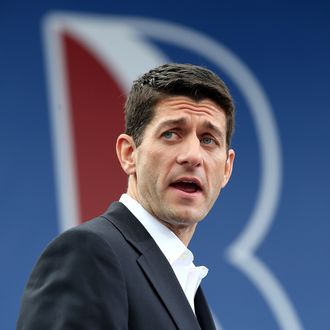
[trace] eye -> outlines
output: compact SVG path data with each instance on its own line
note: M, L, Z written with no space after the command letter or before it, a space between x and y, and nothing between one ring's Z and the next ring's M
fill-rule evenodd
M168 140L172 138L174 134L175 133L171 131L167 131L162 134L162 135L164 138Z
M173 135L173 132L169 131L163 133L163 137L166 139L170 139Z
M216 144L216 143L215 139L209 136L203 136L200 141L201 141L201 143L209 145L210 144Z

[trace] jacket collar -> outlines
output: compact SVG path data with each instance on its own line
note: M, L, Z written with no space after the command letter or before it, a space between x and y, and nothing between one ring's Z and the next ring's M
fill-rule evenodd
M168 311L180 330L200 330L201 328L197 320L201 317L196 314L197 318L194 314L178 281L169 263L155 242L142 225L124 205L118 202L114 202L110 207L108 211L103 216L115 226L122 234L129 243L138 251L140 255L137 260L138 263L145 275L150 281L162 300ZM200 310L198 313L203 314L204 310L208 308L205 299L199 299L201 303L206 305L201 309L196 305L196 310ZM216 328L206 328L202 327L202 329L212 330Z
M195 308L196 316L200 325L201 329L214 330L216 330L216 328L212 314L210 310L203 292L201 288L202 287L199 287L196 293L195 298Z

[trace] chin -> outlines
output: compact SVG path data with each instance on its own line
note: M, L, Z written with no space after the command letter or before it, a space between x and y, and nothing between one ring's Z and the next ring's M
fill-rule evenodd
M199 222L204 219L207 214L208 208L203 203L191 203L183 204L182 201L172 200L167 200L164 198L163 204L160 210L163 219L167 219L167 222L173 224L173 225L177 224L186 225L188 226Z
M191 210L186 210L188 211L175 212L171 218L173 219L172 222L174 222L179 225L189 226L197 223L204 219L205 215L204 214L202 215L199 211L198 213L194 212L191 212Z

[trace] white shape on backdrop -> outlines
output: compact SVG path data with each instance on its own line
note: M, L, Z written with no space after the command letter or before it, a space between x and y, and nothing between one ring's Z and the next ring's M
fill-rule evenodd
M232 52L222 44L201 33L183 26L157 20L135 17L97 16L59 13L55 13L46 17L44 26L48 65L55 148L59 183L58 194L60 202L62 230L73 226L72 219L77 220L77 201L72 198L75 187L74 174L68 182L68 173L73 174L73 162L69 145L63 150L63 139L68 138L68 131L60 138L57 133L60 126L63 135L63 127L68 128L68 119L65 113L67 105L65 91L63 62L59 40L59 32L68 31L94 53L116 77L124 91L128 91L133 80L152 67L170 60L144 37L149 37L185 48L203 56L218 67L230 77L244 97L249 107L255 127L259 144L261 159L261 177L256 204L246 225L238 237L226 250L227 261L244 273L257 288L268 304L280 328L284 330L302 330L303 326L285 290L272 272L254 253L265 238L270 229L278 203L282 179L281 152L278 133L270 104L259 82L246 65ZM59 111L58 100L62 101L63 108ZM67 190L69 181L72 188Z

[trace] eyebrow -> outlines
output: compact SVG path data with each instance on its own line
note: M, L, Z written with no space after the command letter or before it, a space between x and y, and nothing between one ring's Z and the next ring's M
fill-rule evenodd
M188 120L185 118L179 118L177 119L172 119L166 120L162 122L157 126L157 130L160 130L166 127L179 126L184 126L188 124ZM209 121L207 120L205 120L202 125L205 128L211 131L221 139L224 141L224 133L216 126Z
M157 126L157 130L160 130L166 127L179 126L184 126L188 124L188 122L186 118L180 118L178 119L174 119L166 120L162 122Z
M224 135L224 134L221 129L220 129L216 126L210 122L206 120L203 123L203 127L204 127L214 132L214 134L218 136L218 137L224 141L225 136Z

